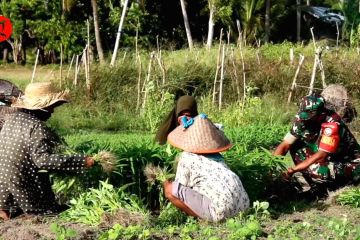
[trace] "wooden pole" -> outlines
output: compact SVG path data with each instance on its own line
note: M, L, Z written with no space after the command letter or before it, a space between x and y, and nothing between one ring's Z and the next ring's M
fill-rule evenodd
M90 57L90 51L91 47L90 42L90 24L88 18L87 21L87 42L86 57L87 69L86 67L87 73L87 89L90 97L91 84L90 73L90 62L91 64Z
M214 81L213 90L212 103L213 107L215 105L216 93L216 86L218 74L218 72L220 68L221 53L222 37L223 33L223 29L221 29L220 34L219 42L220 40L218 51L216 67L215 77Z
M339 40L339 33L340 35L339 30L338 24L336 21L337 35L336 46L338 50Z
M137 59L138 73L138 78L137 91L138 89L137 96L137 101L136 110L138 111L140 106L141 92L141 74L142 68L141 63L141 59L139 55L137 55L138 61Z
M294 59L294 52L293 48L290 48L290 63L292 66Z
M60 89L62 86L62 72L63 58L63 47L61 43L60 46Z
M311 79L309 89L309 95L313 93L315 79L317 66L318 64L317 54L315 54L313 67Z
M125 2L123 8L122 14L119 25L117 35L114 49L111 61L110 66L114 66L117 54L118 48L119 48L119 44L122 28L125 17L127 7L129 0L125 0Z
M77 80L79 69L79 65L78 67L79 63L79 55L76 55L76 59L75 72L74 83L73 81L74 86L77 86L78 81Z
M296 87L296 81L301 67L305 58L303 55L300 55L300 58L298 66L294 76L293 80L289 94L287 103L289 104L291 101L292 95Z
M235 79L236 88L238 96L238 100L240 103L241 97L241 93L240 86L238 80L238 76L236 68L235 56L234 55L234 50L232 50L232 62L233 68Z
M225 44L223 44L222 52L221 69L220 81L219 94L219 110L221 110L222 106L223 87L224 75L224 70L225 54Z
M242 46L240 43L240 55L242 64L243 80L243 101L245 101L246 97L246 79L245 66L243 54Z
M316 46L315 35L314 37L313 27L310 28L310 29L312 37L314 48L315 52L317 48Z
M39 49L37 49L37 53L35 61L35 63L32 75L31 82L32 84L35 77L35 74L38 61L39 53Z
M152 64L155 53L151 51L150 58L148 66L148 72L146 80L144 81L143 88L142 88L144 93L143 104L142 103L142 108L145 109L146 105L147 98L148 92L148 87L147 89L146 84L150 81L151 75Z
M74 54L71 60L69 68L67 74L66 78L69 78L69 76L72 66L73 62L75 58L75 56Z

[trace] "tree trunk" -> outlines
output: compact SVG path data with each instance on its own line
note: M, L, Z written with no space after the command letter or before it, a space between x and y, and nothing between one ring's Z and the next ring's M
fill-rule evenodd
M3 53L3 61L4 63L8 63L8 48L4 48Z
M301 0L296 0L297 17L297 42L300 42L301 40L301 11L300 7L301 3Z
M265 22L265 39L264 39L266 43L269 42L270 34L270 14L271 0L266 0L266 5Z
M190 28L188 19L186 9L184 0L180 0L182 11L184 22L185 27L188 41L189 49L192 50L193 48L193 44Z
M113 66L114 66L116 58L119 45L120 37L121 35L122 27L125 17L127 6L128 4L128 0L125 0L125 2L123 8L122 14L119 25L117 35L114 49L110 65Z
M92 9L93 9L94 28L96 41L96 45L99 58L100 64L104 64L105 62L103 50L101 40L100 32L99 28L98 9L97 4L97 0L91 0Z
M206 44L208 49L210 49L212 44L213 37L214 31L214 23L213 19L214 11L214 5L212 4L209 5L210 9L210 12L208 26L208 31L207 44Z

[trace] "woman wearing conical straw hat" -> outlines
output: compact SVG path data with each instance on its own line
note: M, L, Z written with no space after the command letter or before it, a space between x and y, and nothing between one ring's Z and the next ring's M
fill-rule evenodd
M65 209L56 202L51 186L49 178L49 173L40 170L70 172L81 172L85 169L94 166L94 161L91 157L87 157L80 154L67 155L54 153L60 142L60 137L46 127L45 123L51 116L55 108L65 103L69 100L67 91L57 91L51 83L47 82L31 83L26 87L24 95L20 96L12 106L18 109L15 113L11 114L5 122L0 134L0 218L6 220L10 218L10 213L42 214L55 213Z
M228 150L232 145L221 130L220 130L209 120L205 114L201 114L194 118L190 118L184 117L179 126L168 135L168 142L172 145L185 151L179 155L178 164L175 180L174 182L166 181L164 184L165 197L178 208L189 215L210 221L217 222L229 217L235 216L241 211L246 210L249 206L249 198L238 176L230 170L224 162L220 152Z
M166 143L168 134L177 127L180 123L179 119L183 116L194 117L198 115L197 104L196 100L193 96L185 95L180 97L177 101L175 106L174 107L170 112L166 118L162 123L159 128L156 134L155 141L159 143L160 145L164 145Z

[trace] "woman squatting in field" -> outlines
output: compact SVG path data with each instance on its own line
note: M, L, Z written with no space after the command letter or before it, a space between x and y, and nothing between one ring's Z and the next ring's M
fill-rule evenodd
M0 218L6 220L12 217L13 212L15 216L20 213L33 214L47 214L56 213L65 209L56 202L49 178L49 172L54 171L81 173L84 169L92 167L94 163L94 159L78 154L67 155L55 153L61 142L60 137L48 128L45 123L51 116L55 108L63 104L68 102L68 95L67 91L56 91L52 84L47 82L41 83L31 83L26 87L24 95L18 98L12 106L19 109L10 115L4 124L0 134Z
M164 145L166 143L168 134L178 126L180 122L179 119L183 116L194 117L198 115L197 104L195 98L191 96L185 95L186 96L182 96L178 99L176 104L172 110L164 121L160 126L157 132L155 139L160 145Z
M205 114L201 114L194 118L182 117L180 125L168 135L168 142L172 145L184 151L179 155L175 181L171 182L167 180L164 184L165 197L178 208L189 215L210 221L217 222L229 217L235 216L249 207L249 198L238 176L230 170L224 162L222 155L218 153L229 149L232 145L221 130L220 130L209 120Z

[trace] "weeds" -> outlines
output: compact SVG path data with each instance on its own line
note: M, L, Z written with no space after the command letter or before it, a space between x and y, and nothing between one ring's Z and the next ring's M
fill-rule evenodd
M343 192L336 198L336 202L337 202L343 205L349 205L353 207L358 208L360 207L360 188L351 188L353 189L349 189Z

